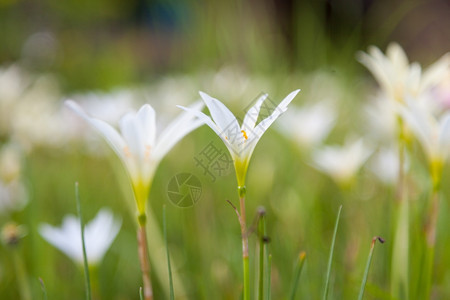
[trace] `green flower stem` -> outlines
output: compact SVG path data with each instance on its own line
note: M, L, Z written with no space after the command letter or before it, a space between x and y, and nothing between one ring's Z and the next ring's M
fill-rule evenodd
M404 136L402 126L402 121L399 125L400 130L399 143L399 166L396 196L398 207L396 225L393 243L391 270L391 284L392 294L395 298L402 299L408 299L409 289L409 203L406 192L405 163L406 139Z
M28 281L27 275L23 261L21 257L18 253L17 250L19 249L12 249L12 251L13 261L17 278L18 282L18 286L20 294L21 299L24 300L32 300L30 288Z
M150 267L148 253L146 233L146 215L142 214L138 216L138 222L139 222L137 235L138 243L138 250L143 280L144 298L146 300L153 300L153 294L151 282L150 277Z
M250 298L249 274L249 269L248 238L246 222L245 203L245 198L246 190L245 186L239 186L238 189L240 200L240 211L238 214L239 221L241 229L242 243L243 270L243 300L249 300Z
M301 273L303 268L306 257L306 252L302 251L299 254L297 261L295 265L293 281L292 285L289 299L292 300L296 299L295 298L296 293L298 285L300 278Z
M265 263L265 255L267 244L266 230L265 221L265 211L262 207L258 212L259 216L259 222L258 226L259 236L259 272L258 295L258 299L260 300L264 300L264 286L265 280L264 276L265 266L264 261Z
M87 257L85 241L84 232L84 227L82 215L81 204L79 194L79 185L77 181L75 184L76 203L77 205L77 210L80 221L80 227L82 244L83 258L85 277L86 299L88 300L92 299L91 283L90 278L89 267Z
M439 205L439 190L435 187L431 197L430 210L428 214L428 219L425 228L426 250L425 256L423 276L424 280L424 293L423 298L429 300L433 278L433 270L435 249L436 239L436 231L438 215Z

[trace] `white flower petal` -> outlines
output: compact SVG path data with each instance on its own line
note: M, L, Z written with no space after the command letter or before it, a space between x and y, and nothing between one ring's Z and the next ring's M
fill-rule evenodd
M155 112L153 108L148 104L144 104L138 112L137 114L137 118L140 122L140 127L143 128L144 138L144 144L148 145L152 147L153 147L155 143L156 133L156 129Z
M229 128L240 128L236 118L226 106L218 100L210 96L203 92L199 92L201 96L208 108L210 112L212 118L219 128L220 131L225 131Z
M265 94L258 98L258 99L254 105L248 110L244 118L242 126L242 130L246 131L250 131L254 129L256 122L258 118L261 106L268 96L268 94Z

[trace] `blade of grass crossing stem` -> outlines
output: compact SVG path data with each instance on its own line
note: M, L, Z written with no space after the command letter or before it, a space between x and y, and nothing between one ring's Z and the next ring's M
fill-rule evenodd
M143 289L141 286L139 290L140 300L144 300Z
M267 276L266 277L266 298L267 300L271 300L271 270L272 256L273 255L269 254L267 256L267 263L266 268L267 266L266 272Z
M258 228L259 234L259 271L258 294L258 299L260 300L264 300L264 287L265 279L264 281L265 273L265 263L264 265L265 259L265 255L264 255L267 242L266 234L265 221L265 212L264 208L260 208L258 212L259 216Z
M86 299L90 300L92 299L91 292L91 288L89 272L88 263L87 258L85 241L84 234L84 227L82 215L80 199L79 194L79 186L77 181L75 184L75 189L77 208L79 218L80 222L81 236L82 243L83 257L84 264L85 280L86 295Z
M325 283L323 296L322 300L326 300L328 296L329 278L330 280L331 270L332 260L334 252L335 241L340 218L341 211L342 209L342 204L339 208L335 224L333 236L330 251L328 263L326 278Z
M173 283L171 266L170 259L169 251L168 246L167 232L166 219L166 208L164 204L163 209L163 217L164 237L166 250L167 260L169 279L169 294L170 300L174 300L174 294Z
M377 240L379 240L380 243L384 243L384 239L383 239L380 237L374 237L372 240L368 258L366 266L364 273L362 282L358 298L358 300L362 300L363 298L364 293L367 280L369 271L371 264L372 259L375 245Z
M39 279L41 287L43 294L43 296L44 300L48 300L47 292L46 289L43 279L39 277Z
M300 253L295 266L294 275L293 281L291 289L290 298L288 299L292 300L295 299L295 295L297 290L298 285L302 269L303 269L304 262L306 257L306 253L304 251L300 252Z

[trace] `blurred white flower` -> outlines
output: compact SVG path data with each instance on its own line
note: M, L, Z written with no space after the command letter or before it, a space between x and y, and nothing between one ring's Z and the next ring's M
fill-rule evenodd
M297 142L300 146L309 149L322 143L333 127L336 121L336 112L329 102L321 102L300 108L292 107L290 109L290 113L280 120L277 127L281 133Z
M257 143L264 133L270 126L281 114L287 110L287 107L300 90L295 90L288 95L280 104L271 111L270 115L263 119L256 125L260 112L261 106L267 98L267 94L262 95L251 108L247 112L241 125L240 126L236 118L230 110L220 101L202 92L199 92L210 112L211 117L207 116L198 109L188 108L180 106L182 108L196 116L205 124L206 124L220 137L227 147L233 159L239 187L245 187L245 179L249 162Z
M21 180L22 160L21 152L17 145L11 144L5 144L0 150L0 214L4 214L13 211L22 209L28 201L28 199L25 187Z
M137 113L129 113L122 117L119 122L120 134L115 128L103 121L90 116L74 101L69 100L65 102L67 106L84 119L102 135L121 160L125 167L130 178L138 210L141 215L145 215L147 199L154 173L159 163L171 148L187 134L202 124L202 122L196 119L192 114L185 112L178 117L156 138L155 110L148 104L143 105ZM199 110L204 106L200 101L191 107L195 110Z
M356 140L349 140L342 146L324 146L323 148L315 150L312 154L313 161L312 165L319 170L327 174L339 183L344 185L350 182L356 174L360 168L366 161L372 153L373 151L365 145L362 139Z
M122 220L115 219L110 209L102 208L93 220L85 225L84 232L87 258L89 265L98 265L114 240L120 229ZM39 225L39 233L45 240L57 248L78 264L83 264L83 256L81 235L80 220L72 215L64 216L62 227L54 227L46 223Z
M388 185L393 185L397 182L398 178L399 168L399 159L398 150L387 148L381 149L371 158L369 166L370 170L376 175L379 180Z
M422 68L418 63L414 62L410 64L406 55L402 48L397 43L391 43L387 48L385 56L377 47L373 46L369 47L368 54L361 52L358 53L358 60L369 69L388 98L393 101L404 102L407 96L418 97L429 92L434 87L446 76L449 71L450 63L450 53L446 53L437 61L422 72Z

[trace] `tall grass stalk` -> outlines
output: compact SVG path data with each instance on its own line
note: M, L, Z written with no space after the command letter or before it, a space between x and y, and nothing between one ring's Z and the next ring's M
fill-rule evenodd
M78 217L79 215L81 234L82 246L83 254L83 258L85 277L85 279L86 299L90 300L92 299L91 290L91 286L90 279L88 262L87 257L85 241L84 232L84 226L83 222L81 206L79 194L79 185L77 181L75 184L75 191L77 207Z
M364 295L365 288L372 259L375 245L377 240L381 243L383 243L386 241L380 237L374 237L372 240L371 244L368 258L366 266L364 273L362 282L360 290L358 297L358 300L362 300Z
M292 285L289 300L294 300L298 286L299 281L306 257L306 253L303 251L301 251L298 257L296 264L295 263L294 273Z
M328 296L329 284L329 283L331 272L332 261L334 253L335 242L339 223L341 211L342 209L342 204L339 208L335 224L330 251L328 263L327 271L322 300L326 300Z

